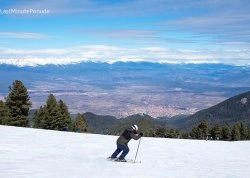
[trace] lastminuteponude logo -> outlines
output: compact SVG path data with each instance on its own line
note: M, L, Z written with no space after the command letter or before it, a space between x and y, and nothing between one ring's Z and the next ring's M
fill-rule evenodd
M31 9L33 8L27 9L20 9L12 8L10 9L0 9L0 14L4 14L8 15L11 14L20 14L18 15L22 14L21 15L35 14L39 15L37 14L49 14L50 12L50 10L46 9Z

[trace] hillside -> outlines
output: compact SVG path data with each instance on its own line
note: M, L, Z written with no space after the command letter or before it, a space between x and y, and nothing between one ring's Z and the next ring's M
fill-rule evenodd
M118 134L126 128L132 126L130 125L136 124L140 126L140 131L146 132L154 128L158 125L159 125L158 120L157 120L150 116L145 114L137 114L129 116L124 118L118 119L112 116L104 115L97 115L93 113L88 112L83 114L84 118L87 120L89 133L90 132L92 133L118 135L116 134Z
M87 177L90 178L129 178L133 177L137 178L144 177L142 178L189 177L195 178L202 177L225 177L244 178L249 177L250 173L249 167L250 163L250 141L232 142L204 141L173 139L149 138L142 137L137 159L143 162L139 164L110 162L105 159L112 153L116 147L115 143L117 138L116 136L72 133L36 129L0 126L0 133L1 137L0 142L0 178L21 178L25 177L44 178L54 178L58 177L77 178ZM133 140L129 143L130 151L126 158L134 159L138 142Z
M97 115L93 113L89 112L87 112L83 114L83 115L86 120L88 124L88 131L92 133L104 134L105 130L112 125L119 123L119 120L116 118L112 116L104 115Z
M137 124L139 127L139 132L147 133L150 129L153 129L158 125L157 120L148 115L144 114L134 114L136 115L132 115L125 118L119 119L119 123L118 123L107 128L106 131L107 134L113 134L118 135L125 129L131 126L132 125Z
M182 128L186 128L188 129L195 125L199 123L203 120L207 120L209 124L213 125L216 124L225 125L223 124L232 125L238 122L242 122L250 126L250 91L238 95L228 99L214 106L204 110L202 110L198 112L186 119L181 122L179 122L179 126Z

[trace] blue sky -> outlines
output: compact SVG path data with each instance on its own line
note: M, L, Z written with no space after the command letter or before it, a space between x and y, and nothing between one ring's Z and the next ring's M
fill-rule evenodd
M187 63L214 62L238 65L250 65L250 4L248 0L109 0L77 0L73 1L67 0L14 0L8 1L0 0L0 63L14 64L18 65L57 64L64 64L75 63L83 61L105 61L109 62L122 61L145 61L179 63Z

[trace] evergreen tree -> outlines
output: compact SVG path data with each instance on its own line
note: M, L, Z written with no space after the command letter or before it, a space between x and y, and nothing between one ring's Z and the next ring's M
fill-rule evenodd
M217 123L211 130L211 135L215 140L219 140L221 137L221 131L222 131L219 125Z
M70 115L68 111L68 108L65 103L61 100L58 103L56 100L55 96L52 94L50 94L46 102L46 106L45 104L44 107L40 107L40 109L36 111L33 118L34 122L34 126L35 128L39 128L55 130L63 131L64 130L73 130L71 119Z
M199 130L200 128L201 135L200 139L205 139L208 135L209 127L208 129L208 124L206 120L202 121L198 126Z
M193 127L191 132L190 135L193 139L205 139L208 135L208 126L207 121L203 121L197 126L195 126Z
M62 123L63 130L72 130L70 129L71 123L71 118L69 113L68 108L65 103L61 100L59 100L59 106L62 117L61 119Z
M248 129L242 122L238 124L239 129L241 138L241 140L247 140L248 136Z
M25 127L28 126L28 117L29 109L31 108L31 104L27 89L26 88L21 81L17 80L13 82L12 86L9 87L9 92L10 92L6 99L6 105L9 111L10 117L8 124L9 125L17 126L21 126Z
M190 135L192 139L199 139L201 136L201 132L199 128L195 126L192 128L191 134L190 132Z
M148 130L148 133L147 131L145 136L150 137L155 137L155 130L151 128Z
M165 127L158 127L157 129L156 127L155 136L156 137L161 137L166 138L167 136L167 131Z
M231 134L232 132L232 141L236 141L240 140L240 134L239 127L236 125L238 124L234 125Z
M171 129L167 129L167 138L177 138L179 135L179 130L178 129L170 128Z
M48 97L46 107L45 105L44 112L45 115L44 120L44 129L59 130L63 130L64 126L63 122L62 121L62 115L58 104L56 100L56 99L53 94L50 94Z
M4 102L1 100L0 101L0 125L7 125L9 121L9 113L7 107L6 107Z
M189 137L189 133L188 132L184 132L181 134L181 138L184 139L188 139Z
M75 121L74 127L74 131L79 132L83 133L81 132L87 132L87 128L88 126L86 120L83 116L84 115L82 115L79 113L78 113L76 118Z
M222 140L226 140L227 141L231 140L231 131L229 127L230 126L224 125L222 129L221 134Z
M36 128L44 128L45 114L44 108L41 106L40 109L36 110L34 114L33 121L34 119L34 123L33 127Z

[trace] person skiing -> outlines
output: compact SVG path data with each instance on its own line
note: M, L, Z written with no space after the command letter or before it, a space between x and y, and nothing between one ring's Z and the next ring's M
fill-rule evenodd
M117 140L117 148L114 152L109 159L122 162L126 162L125 157L128 153L129 151L128 142L133 138L135 140L137 140L143 136L143 134L142 132L138 134L138 126L136 125L134 125L129 128L125 129L125 130L120 136ZM122 154L117 158L117 157L122 150Z

